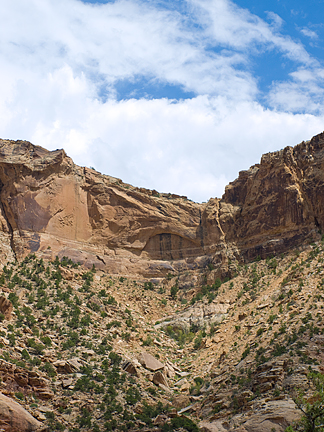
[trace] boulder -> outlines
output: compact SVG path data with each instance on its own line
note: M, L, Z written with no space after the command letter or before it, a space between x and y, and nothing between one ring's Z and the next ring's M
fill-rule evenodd
M136 368L133 363L129 361L125 361L122 366L122 369L132 375L137 376L137 372Z
M228 421L220 419L209 422L205 420L200 423L200 430L204 432L222 432L235 430L241 432L284 432L289 425L300 418L301 414L294 403L292 399L284 400L267 401L263 398L253 410L249 412L249 417L244 421L240 414ZM236 427L239 422L240 428Z
M178 381L175 385L179 388L181 392L187 392L190 388L190 384L186 378L182 378L182 379Z
M0 314L1 312L4 316L6 320L10 320L12 318L12 314L13 306L10 300L9 300L3 296L0 296Z
M27 411L19 404L10 398L0 393L0 430L4 432L31 432L36 431L42 427L42 423L37 420Z
M296 406L292 399L286 400L278 400L260 403L260 407L256 407L256 409L248 420L242 423L243 430L249 432L273 432L274 430L277 432L284 432L289 425L295 421L300 419L301 413L296 407Z
M163 364L158 360L150 354L146 353L147 352L142 352L139 358L139 361L142 366L147 369L154 372L160 370L164 368L164 364Z
M173 406L178 409L182 409L190 405L191 403L189 396L181 394L180 394L178 395L177 395L173 398L172 403Z
M79 371L82 365L81 361L78 357L67 360L58 360L53 363L53 366L55 366L58 372L67 374Z
M65 267L60 266L59 268L62 276L65 280L73 280L74 276L74 275L73 271L68 269Z
M71 378L65 378L67 379L63 379L62 382L62 386L63 388L67 388L73 384L73 379Z
M47 400L52 399L54 398L54 394L49 388L45 388L43 389L35 389L36 394L39 398L39 399L43 400Z
M200 422L199 427L201 432L228 432L228 428L224 428L221 420L217 420L212 422L204 421Z
M153 423L155 425L164 425L168 420L169 419L167 415L163 414L158 415L154 420Z
M153 383L157 385L158 385L162 384L163 386L168 387L168 384L165 375L160 371L156 371L153 377Z

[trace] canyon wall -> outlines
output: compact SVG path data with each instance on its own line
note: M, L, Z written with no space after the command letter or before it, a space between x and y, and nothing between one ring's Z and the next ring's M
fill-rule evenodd
M317 237L324 226L324 185L324 132L309 141L263 156L260 163L240 173L238 179L228 185L222 198L211 198L208 203L199 204L174 194L164 194L126 184L120 180L74 164L63 150L49 151L25 141L0 140L0 257L2 263L35 252L49 259L66 256L89 267L96 266L109 272L128 275L135 274L151 277L163 276L168 272L205 267L210 263L226 272L229 260L245 261L287 251Z

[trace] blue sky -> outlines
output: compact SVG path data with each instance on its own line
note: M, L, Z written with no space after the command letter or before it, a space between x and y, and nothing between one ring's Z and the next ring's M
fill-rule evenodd
M75 0L13 0L0 5L2 24L0 31L0 137L14 139L25 139L49 149L63 148L80 165L93 166L100 171L135 185L185 195L196 201L205 201L212 197L221 197L226 184L236 178L239 171L259 161L262 154L307 140L324 129L324 76L323 53L324 26L321 22L324 12L324 1L244 0L231 1L227 0L121 0L100 2Z

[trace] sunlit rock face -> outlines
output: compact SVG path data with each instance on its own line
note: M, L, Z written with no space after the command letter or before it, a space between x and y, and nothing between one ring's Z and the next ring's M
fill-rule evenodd
M203 204L194 203L186 198L171 194L161 194L157 192L124 184L121 180L101 174L95 170L75 165L63 150L49 151L25 141L0 140L0 255L3 262L24 256L34 252L51 259L66 256L89 267L96 266L112 273L129 274L138 274L148 277L162 276L171 271L200 268L212 264L223 275L229 270L229 263L235 260L250 260L286 251L316 237L324 225L324 133L307 142L262 156L261 163L239 173L238 179L228 185L222 198L213 198Z

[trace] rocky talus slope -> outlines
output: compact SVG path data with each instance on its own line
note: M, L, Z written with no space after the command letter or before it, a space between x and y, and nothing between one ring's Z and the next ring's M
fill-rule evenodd
M27 256L22 262L5 265L0 281L1 299L6 297L0 317L0 391L3 397L0 401L0 427L5 431L101 431L118 430L169 431L173 430L263 432L284 431L289 424L301 416L293 401L297 388L312 393L307 376L310 370L323 372L324 350L324 269L324 245L318 242L288 254L254 262L248 265L235 265L236 273L232 279L223 282L216 277L217 269L196 270L194 275L187 272L171 275L154 283L148 280L112 276L100 270L87 270L67 259L48 262L33 255ZM186 279L196 276L195 288L186 286ZM19 411L8 407L15 403L20 405Z
M222 199L215 198L204 204L197 204L183 197L131 186L118 179L103 175L91 169L76 166L63 150L49 151L25 141L0 140L0 241L1 246L0 255L3 261L15 258L20 259L31 253L37 252L47 259L66 256L91 268L93 264L98 268L117 274L157 277L164 276L169 272L204 268L209 262L219 269L220 276L229 275L228 262L237 259L251 260L258 256L265 257L271 254L285 252L311 238L316 239L317 232L324 227L323 196L324 134L319 134L308 142L263 156L260 163L240 173L238 179L228 185Z

